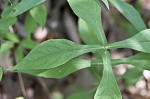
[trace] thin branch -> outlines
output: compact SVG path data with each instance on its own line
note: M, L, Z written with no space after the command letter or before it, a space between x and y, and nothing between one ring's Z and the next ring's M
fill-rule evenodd
M25 98L26 99L28 99L26 92L26 91L23 80L21 73L18 73L18 76L21 89L22 93Z
M37 78L38 80L43 88L43 89L47 96L47 99L51 99L49 94L50 94L49 90L44 80L38 77Z

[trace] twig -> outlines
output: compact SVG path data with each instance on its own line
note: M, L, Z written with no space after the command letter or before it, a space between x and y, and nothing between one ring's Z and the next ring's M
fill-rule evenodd
M44 80L38 77L37 78L38 80L43 88L43 89L47 96L47 99L51 99L49 94L50 94L49 90Z
M27 96L24 84L23 79L21 73L18 73L18 76L21 89L22 93L25 98L26 99L28 99Z

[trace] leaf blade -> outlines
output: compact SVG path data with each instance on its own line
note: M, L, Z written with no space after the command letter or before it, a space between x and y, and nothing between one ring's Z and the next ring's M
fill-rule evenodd
M37 45L35 41L34 41L30 38L26 38L21 41L21 45L25 48L30 49L32 49Z
M27 37L30 37L32 33L36 30L37 24L35 20L33 18L30 13L28 13L25 19L25 29Z
M6 29L10 26L14 24L17 20L17 18L15 17L8 17L0 19L0 29Z
M140 79L142 76L143 72L144 71L138 68L134 67L132 68L128 68L124 75L122 75L121 80L122 78L126 86L130 86L137 83Z
M15 6L10 14L12 16L17 16L32 8L35 6L36 6L44 2L46 0L23 0Z
M103 27L101 23L101 8L98 2L99 1L91 0L68 0L68 2L70 6L73 10L76 15L81 18L85 21L91 26L94 31L95 29L95 31L97 35L97 39L98 37L99 43L100 41L102 45L106 45L107 43L106 36L105 38ZM88 12L88 13L86 12L87 10Z
M100 44L100 43L96 36L96 32L83 20L80 18L79 17L78 24L78 28L80 35L80 36L85 43L88 44L93 45L98 44L96 45ZM94 38L96 39L93 39Z
M147 30L144 30L140 32L134 36L125 40L117 42L110 44L106 47L108 47L108 49L121 48L129 48L143 52L148 53L150 53L150 48L148 46L150 43L150 38L149 40L150 34L150 29L145 29Z
M111 64L114 66L121 64L129 64L144 70L150 70L150 65L149 67L150 61L149 62L150 56L150 54L148 53L140 53L126 58L118 59L113 59L111 60ZM96 65L101 65L102 67L103 63L103 62L99 60L92 60L92 63L91 64L95 66L95 65L98 66Z
M142 69L145 70L150 70L150 65L149 67L150 61L149 60L150 58L150 54L148 53L139 53L139 54L126 58L121 59L122 62L126 64L130 64L137 67Z
M4 39L6 39L15 43L18 43L19 41L18 35L15 33L10 32L7 30L0 30L0 37Z
M90 67L91 63L91 62L90 60L86 60L77 58L75 59L73 59L58 67L54 68L46 69L32 70L32 69L30 70L29 68L29 71L27 67L26 70L20 70L16 72L19 72L27 73L29 74L42 77L47 78L61 78L65 77L74 72L82 69Z
M10 42L4 42L6 43L2 43L0 47L0 53L3 53L8 51L12 48L14 47L14 43Z
M21 62L14 67L14 69L23 69L27 68L34 69L47 69L56 67L61 65L65 63L71 59L83 54L86 53L97 50L101 49L103 48L98 45L80 45L75 43L68 40L62 39L52 39L54 40L50 40L46 41L39 45L34 48L33 49Z
M46 8L44 5L39 5L30 10L30 13L31 15L37 23L39 23L43 28L46 22L47 13ZM39 15L39 13L40 13L40 14Z
M94 99L122 99L122 97L117 84L116 81L115 77L114 77L112 69L111 64L109 53L105 51L105 53L104 51L102 58L103 56L103 61L104 67L102 79L97 89L96 93L94 97Z
M17 63L21 61L23 59L24 55L22 46L18 46L15 52L15 59Z
M31 70L27 68L24 70L19 70L16 72L21 72L31 74L31 75L43 77L48 78L62 78L76 71L86 68L91 67L91 63L93 66L93 61L92 64L90 60L79 59L77 58L78 59L73 59L64 64L60 66L55 68L45 69L32 70L31 68ZM129 64L133 65L137 67L142 67L143 69L148 68L147 70L150 70L150 67L147 66L149 66L149 62L150 54L145 58L143 57L148 53L142 53L135 55L128 58L121 59L117 60L117 59L112 60L112 64L115 65L121 64L121 62L124 64ZM99 61L98 62L94 62L94 64L96 64L103 65L103 63ZM144 68L139 64L145 65ZM148 61L143 62L141 61L146 60ZM67 67L67 71L66 69Z
M123 14L126 18L127 19L135 26L138 31L142 31L142 30L146 29L146 26L143 21L140 15L136 9L132 6L127 3L120 0L109 0L109 2L110 2Z

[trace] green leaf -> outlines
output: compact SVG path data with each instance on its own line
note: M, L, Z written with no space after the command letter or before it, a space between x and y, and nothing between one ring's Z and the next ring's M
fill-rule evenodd
M0 82L2 80L3 72L2 67L0 67Z
M21 61L22 60L24 56L23 50L24 49L20 46L19 45L15 51L15 59L17 63Z
M98 37L97 39L96 32L89 26L91 25L88 25L85 21L80 18L79 17L78 23L78 27L80 35L80 36L85 43L89 45L93 45L97 44L98 45L102 43L100 41L99 43ZM98 51L94 52L94 53L97 58L101 58L101 54L100 51Z
M9 17L10 14L12 10L16 5L16 3L10 6L5 6L5 7L1 15L3 17L1 18Z
M46 41L39 45L34 48L33 49L22 61L13 68L20 70L18 69L27 69L25 68L33 69L47 69L57 67L65 63L73 58L74 58L85 53L91 52L93 51L102 49L102 47L98 45L80 45L75 43L68 40L62 39L54 39Z
M10 32L7 30L0 30L0 37L1 37L10 41L18 43L16 42L19 42L19 40L18 36L14 33Z
M85 43L88 44L92 45L99 44L100 44L100 43L97 38L95 31L83 20L80 18L79 17L78 23L78 27L80 35L80 36ZM94 38L94 39L93 40L93 38Z
M139 54L126 58L116 60L119 62L120 60L120 63L126 64L130 64L134 66L138 67L145 70L150 70L150 65L149 67L150 61L149 62L150 56L150 54L148 53L139 53Z
M36 6L44 2L46 0L23 0L15 6L12 11L10 15L13 16L17 16L32 8L35 6Z
M0 19L0 29L6 29L10 26L14 24L17 20L17 18L15 17L8 17Z
M12 48L13 48L14 44L10 42L4 42L6 43L2 43L0 49L0 53L2 53L6 52Z
M73 10L76 15L81 18L89 24L94 31L95 29L96 34L97 32L97 37L99 41L99 43L100 41L102 45L106 45L107 41L106 42L106 38L104 34L103 28L101 22L101 8L98 2L97 0L97 2L94 0L68 0L68 2L70 6Z
M104 66L103 75L100 83L97 89L96 93L94 97L94 99L122 99L122 97L117 84L116 81L115 76L114 78L113 71L111 66L110 55L109 57L109 52L105 51L102 56L103 58L103 62Z
M21 44L24 48L31 49L32 49L37 45L36 42L29 38L25 38L27 39L23 39L21 42Z
M126 86L130 86L137 83L140 79L142 76L143 72L144 71L138 68L134 67L135 68L131 68L127 69L126 73L120 78L122 78L124 83L125 83Z
M47 78L62 78L72 73L81 69L91 67L91 63L90 60L78 59L73 59L64 64L60 66L55 68L45 69L39 69L37 70L28 68L16 70L17 72L21 72L26 73L37 76L39 76ZM145 68L149 68L148 70L150 70L150 68L149 64L150 64L149 62L150 54L145 58L143 57L148 53L141 53L139 54L138 54L134 56L132 56L128 58L120 59L122 60L118 59L112 60L112 64L117 65L122 63L125 64L131 64L135 66ZM93 65L97 64L102 65L103 65L103 63L99 61L95 62L92 62ZM135 78L131 83L135 81L137 79ZM134 77L137 76L135 75L140 73L138 72L137 74L136 72ZM128 84L131 82L127 82ZM126 76L128 74L127 72ZM127 76L123 77L124 78ZM67 67L67 71L66 69Z
M108 9L109 9L109 5L108 0L102 0Z
M132 24L126 21L122 21L118 23L119 27L126 31L126 32L128 35L128 37L131 37L135 35L139 32Z
M46 7L43 5L39 5L30 10L30 13L31 15L37 23L39 23L43 28L45 26L47 15ZM40 13L40 14L39 15L39 13Z
M6 38L11 41L13 42L17 42L15 43L19 42L19 38L18 38L17 34L11 32L7 32L6 34Z
M32 34L35 30L37 26L37 23L36 22L30 14L31 13L28 13L25 19L25 30L28 37L32 36L31 35L31 32Z
M142 31L142 30L146 29L146 27L140 15L136 9L132 6L127 3L120 0L109 0L109 2L110 2L122 13L125 17L126 18L135 26L138 31Z
M108 49L121 48L129 48L143 52L150 53L150 46L149 48L150 42L150 29L145 29L147 30L144 30L132 37L125 40L113 43L108 45L107 47Z
M91 99L89 93L86 91L82 90L80 91L81 90L77 91L78 92L71 94L73 95L68 96L67 99Z
M111 63L113 66L121 64L130 64L136 67L140 68L144 70L150 70L150 65L149 67L150 61L149 60L150 58L150 54L148 53L139 53L139 54L131 56L127 58L117 59L113 59L112 58ZM92 60L92 65L101 65L102 67L103 63L103 62L99 60Z
M78 59L73 59L69 61L62 65L61 65L58 67L47 69L40 69L36 70L38 69L34 70L36 69L33 70L29 68L21 69L15 71L20 72L26 73L37 76L48 78L62 78L74 72L85 68L90 67L91 63L91 62L90 60Z

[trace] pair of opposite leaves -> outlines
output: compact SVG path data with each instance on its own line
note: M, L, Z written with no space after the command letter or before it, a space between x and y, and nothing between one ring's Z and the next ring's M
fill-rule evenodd
M80 45L75 43L68 40L60 39L52 39L54 40L50 40L46 41L39 45L34 48L23 60L14 67L11 69L19 71L37 70L37 71L41 70L41 72L45 71L45 70L58 68L58 71L59 72L63 71L60 69L59 68L61 68L61 65L72 64L72 62L76 65L78 64L77 60L79 63L80 64L85 62L84 60L80 59L75 59L72 58L74 58L85 53L92 52L98 50L104 49L104 47L99 45ZM150 52L150 47L148 46L150 43L150 29L147 29L142 31L136 35L126 40L121 41L110 44L109 44L105 47L109 49L116 48L129 48L143 52L148 53ZM91 63L86 61L88 65L87 65L89 68L90 64ZM82 69L82 65L80 68L77 69ZM82 63L83 60L84 62ZM72 60L70 61L68 60ZM76 68L78 67L74 67ZM84 69L84 66L83 67Z

